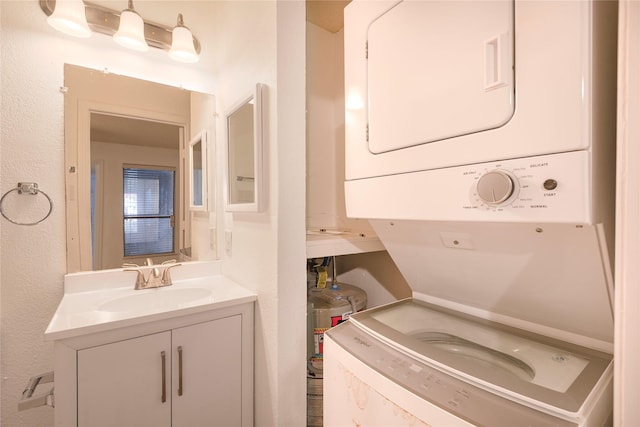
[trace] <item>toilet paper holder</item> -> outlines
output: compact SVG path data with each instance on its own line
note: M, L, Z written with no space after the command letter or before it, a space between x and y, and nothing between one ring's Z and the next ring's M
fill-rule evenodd
M54 372L47 372L42 374L37 375L30 378L18 404L18 410L22 411L42 406L49 406L54 407L54 387L43 393L34 396L36 389L40 384L51 383L53 384L54 380Z

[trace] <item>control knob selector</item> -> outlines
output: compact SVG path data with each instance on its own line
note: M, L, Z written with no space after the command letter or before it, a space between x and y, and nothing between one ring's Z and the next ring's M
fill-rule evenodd
M513 195L515 188L514 180L510 174L504 171L498 170L493 170L481 176L477 183L477 193L479 198L485 203L493 206L498 205L508 200Z

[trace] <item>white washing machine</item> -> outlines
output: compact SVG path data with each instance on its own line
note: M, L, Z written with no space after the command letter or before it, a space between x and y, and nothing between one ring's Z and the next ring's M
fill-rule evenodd
M472 223L422 221L376 221L371 222L413 290L412 298L352 315L346 326L335 327L324 335L324 420L327 427L350 426L506 426L601 426L610 424L613 405L612 380L613 356L613 288L602 227L560 224Z
M324 422L326 426L431 426L435 427L474 426L602 426L610 421L612 402L612 358L610 354L574 345L454 312L413 299L408 299L391 305L355 315L349 321L327 332L325 338L324 387Z

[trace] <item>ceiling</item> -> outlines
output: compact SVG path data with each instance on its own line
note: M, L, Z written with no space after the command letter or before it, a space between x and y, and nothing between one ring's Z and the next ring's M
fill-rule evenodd
M352 0L306 0L306 15L307 21L312 23L330 32L335 33L339 31L343 28L343 13L344 7Z
M179 126L169 124L126 117L103 114L92 113L91 118L91 141L108 143L112 143L164 148L178 149L179 145Z

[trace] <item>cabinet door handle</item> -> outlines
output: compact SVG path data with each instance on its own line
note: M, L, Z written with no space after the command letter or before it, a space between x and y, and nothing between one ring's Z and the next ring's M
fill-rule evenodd
M161 358L162 380L162 387L161 402L164 403L166 402L166 356L165 351L161 351Z
M178 346L177 348L178 354L178 396L182 396L183 394L183 370L182 372L183 366L183 353L182 346Z

